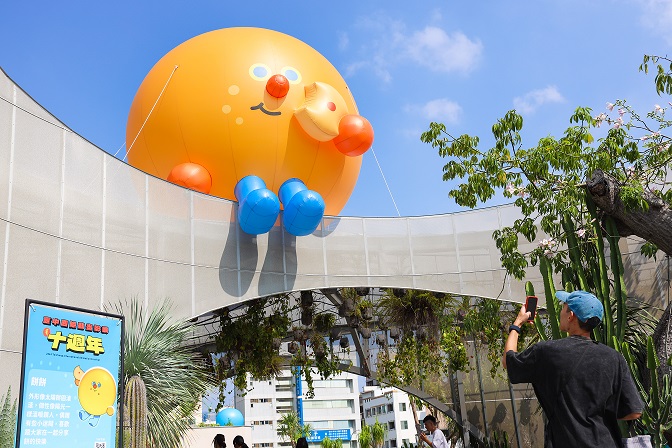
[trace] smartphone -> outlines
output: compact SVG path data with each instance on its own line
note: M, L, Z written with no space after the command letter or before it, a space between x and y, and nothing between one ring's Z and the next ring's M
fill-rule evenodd
M528 322L530 322L534 320L536 314L536 310L538 301L538 298L535 296L527 296L526 298L525 307L527 311L531 313Z

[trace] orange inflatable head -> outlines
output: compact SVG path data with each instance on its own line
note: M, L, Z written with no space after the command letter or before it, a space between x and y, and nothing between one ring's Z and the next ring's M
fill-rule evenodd
M153 67L141 85L132 103L127 126L128 162L141 170L180 185L235 201L234 188L238 181L251 174L260 177L271 191L277 192L282 183L291 178L300 178L309 189L319 193L326 204L325 214L336 215L341 211L353 190L361 165L361 156L373 143L373 130L368 121L359 115L354 99L340 74L322 55L301 41L279 32L253 28L229 28L209 32L191 39L172 50Z

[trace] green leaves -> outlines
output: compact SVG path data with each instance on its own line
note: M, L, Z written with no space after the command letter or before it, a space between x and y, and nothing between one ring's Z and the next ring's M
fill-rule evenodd
M151 446L174 447L182 447L182 439L190 427L188 419L205 392L212 384L205 361L191 352L185 345L194 331L190 323L176 322L171 318L171 305L169 301L160 302L147 314L137 297L128 302L115 304L116 313L125 315L124 368L125 382L135 375L141 377L146 386L148 417L148 439Z
M294 410L286 413L278 420L276 432L281 439L285 441L289 441L292 447L295 448L297 439L301 437L307 437L313 429L310 424L301 425L299 421L298 414Z
M617 100L614 104L608 103L608 111L593 117L591 108L578 107L569 118L569 125L560 138L549 136L542 138L533 146L524 148L521 136L524 118L514 110L509 111L492 126L493 146L487 150L479 148L479 138L471 135L452 136L442 123L432 123L420 139L438 150L439 155L447 160L443 168L443 180L455 183L448 194L458 205L473 208L499 194L512 199L523 215L514 225L494 232L493 237L502 255L501 260L508 273L519 279L523 278L526 266L537 264L542 256L547 258L554 273L568 267L568 258L565 250L566 236L559 219L566 213L578 228L588 228L586 209L583 202L587 181L596 170L601 170L611 179L616 179L620 198L628 211L649 210L652 194L672 206L672 185L667 177L672 160L671 140L663 133L672 123L665 115L667 109L658 105L642 119L624 100ZM645 55L641 70L648 71L649 64L658 64L656 82L658 92L672 92L672 59ZM552 247L537 248L526 254L517 249L522 237L532 242L540 230L557 243ZM610 127L605 137L596 140L590 132L604 124ZM669 63L670 69L661 67L663 62Z

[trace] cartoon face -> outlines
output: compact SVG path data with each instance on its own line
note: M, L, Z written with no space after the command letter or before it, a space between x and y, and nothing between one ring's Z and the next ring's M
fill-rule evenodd
M298 177L311 189L320 193L325 201L327 214L338 215L353 190L361 164L361 155L371 144L373 132L367 122L370 142L352 151L352 143L358 141L359 134L348 127L349 119L359 117L355 102L346 84L335 68L319 53L299 40L278 32L252 28L230 28L210 32L196 37L173 49L154 66L143 82L132 104L127 127L128 160L132 165L166 180L175 166L188 162L204 166L212 179L210 194L233 200L236 181L251 174L261 177L269 189L276 192L285 179Z
M74 373L76 382L79 378L78 395L81 407L88 413L95 416L105 414L112 415L113 411L113 407L116 397L116 383L110 372L103 368L99 367L93 367L82 374L82 369L78 366Z

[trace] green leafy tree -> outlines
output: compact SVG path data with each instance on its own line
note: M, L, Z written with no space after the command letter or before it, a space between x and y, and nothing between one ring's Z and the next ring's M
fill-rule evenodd
M0 409L0 448L9 448L14 447L16 434L17 416L17 401L16 399L12 401L11 386L8 389L6 394L0 399L0 403L2 403L2 407Z
M193 411L207 389L213 385L205 360L188 349L185 344L193 332L192 324L179 321L175 322L170 318L172 305L166 300L149 310L145 310L136 297L129 302L115 304L116 312L125 315L124 367L124 381L128 382L134 375L141 378L146 388L147 404L147 434L148 446L156 446L176 448L183 446L183 438L190 427L189 420Z
M308 437L312 430L311 424L300 424L298 414L292 411L284 414L278 421L278 425L276 431L278 436L285 441L289 441L293 448L295 448L297 439L301 437Z
M491 127L496 145L488 149L479 148L479 137L467 135L453 137L442 123L431 123L421 140L432 145L448 161L443 168L443 179L449 181L457 179L462 181L448 193L460 205L472 208L490 199L502 190L505 197L514 198L523 215L513 225L497 231L493 236L502 256L502 263L509 273L520 279L524 276L524 268L537 262L539 257L553 254L567 239L560 219L568 215L579 231L589 228L588 215L584 200L586 192L603 215L613 217L620 236L637 235L648 242L642 251L653 256L657 248L672 255L672 211L670 207L672 200L668 167L672 161L671 138L664 133L672 123L665 115L669 108L656 105L642 118L623 99L607 105L607 111L594 116L589 108L579 107L569 119L570 125L560 139L550 136L540 139L535 146L525 147L522 140L523 117L514 110L508 112ZM525 254L519 250L519 239L533 240L540 228L551 238L531 253ZM659 94L672 92L672 76L659 64L655 87ZM567 257L560 254L551 259L557 270L566 265ZM641 69L647 71L649 64L670 60L646 56ZM595 140L593 132L601 126L611 126L605 136Z

